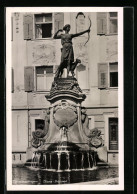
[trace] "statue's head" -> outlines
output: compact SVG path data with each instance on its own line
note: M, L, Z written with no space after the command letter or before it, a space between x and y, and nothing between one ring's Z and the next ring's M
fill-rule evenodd
M63 28L64 31L70 31L71 26L69 25L71 24L66 24Z

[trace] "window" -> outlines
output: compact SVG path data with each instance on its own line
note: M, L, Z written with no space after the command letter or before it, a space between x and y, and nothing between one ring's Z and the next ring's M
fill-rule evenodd
M24 40L30 40L35 38L38 39L47 38L51 38L54 33L58 31L58 30L63 28L64 24L64 13L62 12L59 12L55 13L38 13L33 15L33 14L28 13L24 14L23 19L24 28L23 26L24 34Z
M110 82L110 87L118 87L118 63L117 62L115 63L110 63L109 65L110 79L109 84Z
M115 63L98 63L98 88L103 89L105 89L109 87L113 88L114 87L118 87L118 62L113 62Z
M107 88L108 86L108 63L99 63L98 66L98 88L103 89Z
M40 129L42 129L43 130L45 125L45 121L40 119L35 119L35 130Z
M50 90L53 80L53 66L43 66L39 67L36 67L36 85L37 91L48 90Z
M52 14L50 13L46 13L48 14L36 14L35 17L35 34L36 38L48 38L52 36L52 24L53 26L52 21Z
M118 150L118 118L109 118L109 150Z
M110 12L109 15L109 34L117 34L118 29L117 22L117 12Z
M97 15L97 34L100 35L110 35L117 34L118 32L118 21L117 23L118 19L117 12L98 12Z

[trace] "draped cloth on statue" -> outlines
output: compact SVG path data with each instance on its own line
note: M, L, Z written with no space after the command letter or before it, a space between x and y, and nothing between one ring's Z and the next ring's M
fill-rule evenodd
M67 60L70 61L72 61L73 63L74 59L74 53L72 43L72 35L70 34L62 34L61 37L61 43L63 47L62 49L61 58L61 63L62 63Z

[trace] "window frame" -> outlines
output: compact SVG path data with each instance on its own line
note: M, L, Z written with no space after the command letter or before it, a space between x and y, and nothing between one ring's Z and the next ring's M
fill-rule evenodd
M118 150L110 150L109 147L110 147L109 142L109 119L112 118L118 118L119 121L119 119L119 117L113 113L108 114L109 113L104 114L104 120L105 124L104 128L105 132L105 139L104 143L106 143L103 145L107 147L107 152L115 152L113 153L117 152L115 153L119 152L119 122L118 123Z
M113 86L115 87L110 86L110 73L113 72L117 72L118 73L118 67L117 70L117 71L110 71L110 64L115 63L117 63L117 67L118 65L118 62L109 62L108 65L108 87L111 89L118 89L118 86Z
M118 137L117 138L117 143L118 149L114 150L116 149L112 150L114 149L110 149L110 119L118 119L118 117L109 117L108 120L108 150L111 151L118 151L119 149L119 126L117 122L117 126L118 130L117 133Z
M43 67L47 68L45 67L52 67L53 69L53 74L52 72L53 76L54 79L55 69L55 65L45 65L41 66L35 66L34 70L35 68L34 72L35 70L35 83L34 81L35 85L35 92L48 92L51 90L46 88L47 89L39 89L38 91L37 86L37 68ZM46 79L46 74L44 74L45 76ZM51 82L51 84L52 84L52 83Z
M43 13L34 13L33 16L33 27L34 31L33 29L34 39L37 40L43 40L52 39L53 38L54 30L54 13L50 12L47 12ZM41 38L43 37L39 38L36 38L36 23L39 24L46 24L51 23L52 24L51 37ZM51 22L36 22L36 17L34 16L39 15L43 15L41 14L45 15L43 14L47 15L45 14L51 14L52 15L52 19Z
M103 90L116 89L117 91L118 87L118 86L111 87L110 84L110 71L111 73L110 68L110 64L115 63L117 63L117 67L118 65L118 62L117 61L115 62L104 62L98 63L98 89L102 90L103 88ZM106 70L107 72L106 73L106 77L107 81L106 82L106 86L104 87L100 87L99 80L101 79L100 75L101 77L101 71L99 69L99 65L103 65L104 63L106 66L105 71L102 71L103 74ZM118 72L118 68L117 69L117 71L115 71L116 72ZM119 76L118 79L119 81ZM114 71L112 71L113 73Z
M107 35L118 35L118 12L115 13L117 13L117 17L111 17L110 14L112 12L108 12L107 15ZM117 32L115 33L113 32L112 34L110 31L110 20L117 20Z
M118 35L118 12L114 12L114 11L112 12L97 12L97 20L96 20L97 22L97 36L113 36ZM110 32L110 20L116 20L117 22L117 32ZM117 16L116 17L110 16L110 13L117 13ZM101 22L103 26L102 31L99 27L98 29L98 26L100 26L100 22ZM98 14L103 14L104 13L104 15L102 16Z

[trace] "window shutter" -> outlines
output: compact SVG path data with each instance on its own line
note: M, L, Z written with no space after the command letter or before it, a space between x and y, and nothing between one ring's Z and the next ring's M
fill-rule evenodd
M97 13L97 34L102 35L107 33L107 13L103 12L99 12L101 13Z
M54 32L56 32L60 29L63 29L64 23L64 13L60 13L62 12L58 13L55 13L54 18L55 23L54 24Z
M108 87L108 64L106 63L99 63L98 66L98 88L103 88L101 89L106 88Z
M34 89L34 67L26 66L28 67L24 67L24 79L25 91L28 92L35 90Z
M34 38L33 37L33 15L31 14L25 14L23 20L24 18L23 22L24 20L24 39L27 40Z
M14 90L14 69L12 67L11 72L11 91L13 94Z

